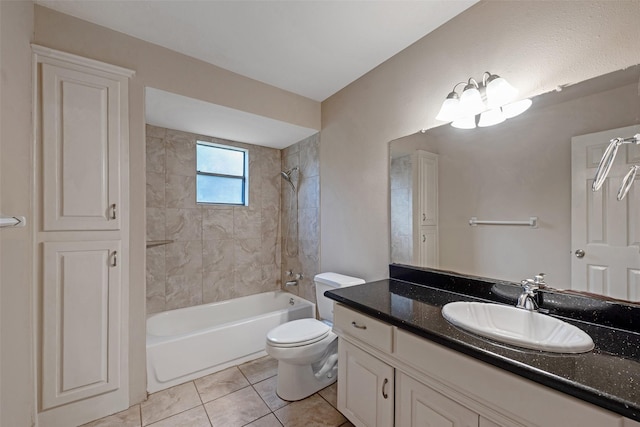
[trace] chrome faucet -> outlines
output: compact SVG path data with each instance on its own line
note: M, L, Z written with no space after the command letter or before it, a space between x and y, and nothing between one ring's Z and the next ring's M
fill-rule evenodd
M521 281L521 286L523 287L523 291L519 297L515 307L531 311L536 311L539 309L539 305L537 301L537 291L541 288L547 287L544 278L544 273L540 273L533 278L535 279L526 279Z

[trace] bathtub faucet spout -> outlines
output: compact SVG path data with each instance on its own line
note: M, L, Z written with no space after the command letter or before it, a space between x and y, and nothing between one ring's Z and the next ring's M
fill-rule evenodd
M291 281L287 281L285 284L286 287L295 286L299 285L298 284L297 280L293 280Z

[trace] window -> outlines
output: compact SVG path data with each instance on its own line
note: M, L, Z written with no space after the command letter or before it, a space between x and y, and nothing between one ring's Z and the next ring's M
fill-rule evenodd
M248 184L248 151L243 149L216 144L198 141L196 146L197 172L196 183L197 203L248 205Z

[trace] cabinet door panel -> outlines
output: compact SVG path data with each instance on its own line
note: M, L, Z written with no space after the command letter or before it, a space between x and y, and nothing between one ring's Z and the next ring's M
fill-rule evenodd
M439 264L438 241L438 228L434 226L422 226L420 229L420 238L419 255L420 253L419 265L424 267L437 268Z
M120 200L120 173L119 169L121 126L120 119L119 81L49 64L42 64L42 138L44 230L115 230L120 228L119 216L117 210Z
M120 248L120 241L93 241L89 242L47 242L43 244L44 261L42 379L42 407L46 409L88 397L118 389L120 385L119 368L120 346L120 270L116 258Z
M419 199L418 204L420 211L420 225L427 226L434 226L438 224L438 156L434 154L419 150L417 157L417 171L418 179L417 187Z
M338 408L356 427L393 427L394 388L393 368L376 358L368 354L345 341L341 338L339 342Z
M396 427L477 427L479 423L479 416L472 411L402 373L398 372L396 379Z

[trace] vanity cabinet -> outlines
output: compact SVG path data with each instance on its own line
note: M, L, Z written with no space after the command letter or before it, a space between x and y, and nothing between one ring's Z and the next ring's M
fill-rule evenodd
M479 427L479 415L405 374L399 371L396 377L396 419L395 426L400 427Z
M353 423L357 426L380 427L392 427L394 412L394 369L389 365L352 345L347 341L339 339L339 354L338 377L345 380L338 382L338 409Z
M640 426L637 422L475 359L336 303L334 311L334 330L339 336L338 408L356 427L374 427L394 425L398 427L433 427L444 426L467 427L521 427L546 426L615 427ZM388 399L381 399L383 390L387 390ZM388 388L383 387L385 378L389 378Z

